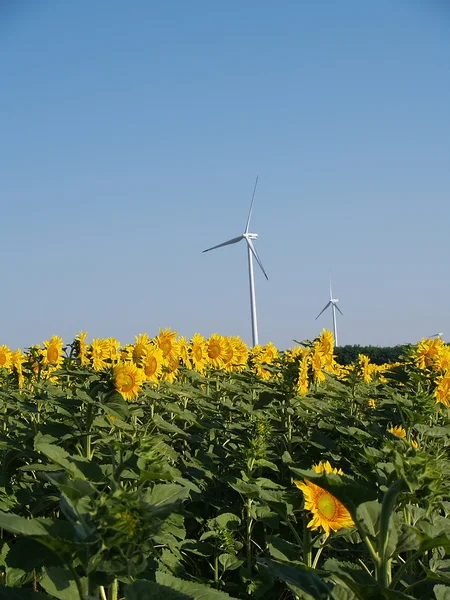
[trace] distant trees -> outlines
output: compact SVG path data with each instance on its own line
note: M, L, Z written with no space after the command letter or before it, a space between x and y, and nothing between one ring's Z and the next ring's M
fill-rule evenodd
M399 345L392 347L366 346L353 345L338 346L334 351L336 360L340 365L347 365L353 363L357 358L359 354L363 354L369 357L370 361L378 365L398 361L405 352L409 345Z

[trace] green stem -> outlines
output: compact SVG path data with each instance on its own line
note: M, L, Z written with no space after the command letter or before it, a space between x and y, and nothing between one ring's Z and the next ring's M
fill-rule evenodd
M387 587L391 584L391 569L392 561L389 557L387 551L389 539L389 527L390 519L398 494L405 488L405 484L403 480L399 479L392 484L384 496L380 516L379 539L380 566L377 570L377 579L380 584Z
M111 584L109 587L108 592L108 600L118 600L118 582L116 578Z
M423 551L417 551L412 554L408 560L400 566L393 577L391 586L394 590L404 573L412 564L416 563L417 559L423 554Z
M304 519L303 540L303 560L306 566L311 567L312 565L312 554L311 539L311 535L310 531L307 526L306 519Z
M105 591L104 586L99 586L100 598L102 600L107 600L107 596Z
M219 580L219 567L218 554L216 554L214 560L214 582L217 584Z
M312 564L312 568L316 569L318 561L323 550L325 546L326 545L322 545L317 551Z
M252 562L251 541L252 525L253 521L251 517L251 513L252 499L248 498L247 503L247 518L246 541L246 556L247 568L249 573L251 572Z

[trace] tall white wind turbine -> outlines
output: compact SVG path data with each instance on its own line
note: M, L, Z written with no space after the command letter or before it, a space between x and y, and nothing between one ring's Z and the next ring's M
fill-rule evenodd
M251 314L252 328L252 336L253 346L258 345L258 328L256 310L255 285L254 280L253 257L254 257L267 280L268 278L254 245L252 241L258 239L258 233L249 233L249 227L251 218L258 178L256 177L249 213L244 233L239 236L205 250L202 252L207 252L221 247L237 243L244 239L245 239L247 244L249 277Z
M330 280L330 299L322 310L316 318L316 321L324 311L330 306L332 307L333 325L334 338L335 346L338 347L337 325L336 316L336 308L343 316L342 312L337 305L337 302L339 302L339 299L333 297L332 293L331 278Z

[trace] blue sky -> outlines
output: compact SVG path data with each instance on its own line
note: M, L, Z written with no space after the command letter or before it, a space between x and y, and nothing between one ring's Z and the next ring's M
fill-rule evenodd
M2 322L0 343L22 348L57 334L69 341L83 328L91 337L114 336L124 343L143 331L155 336L159 327L169 327L190 338L191 333L237 335L251 342L247 264L244 242L202 255L202 250L243 233L256 174L259 178L251 229L259 233L257 248L270 280L255 272L260 342L273 341L280 349L294 345L291 340L312 338L332 323L329 311L314 321L327 300L329 273L344 316L339 318L339 343L388 345L412 341L441 331L450 338L449 224L450 220L450 12L444 2L345 0L341 2L168 0L105 0L69 2L30 1L0 3L0 180L2 257L0 307Z

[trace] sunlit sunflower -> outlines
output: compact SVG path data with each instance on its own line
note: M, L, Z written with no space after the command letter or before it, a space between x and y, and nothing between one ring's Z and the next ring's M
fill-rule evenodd
M133 356L134 345L130 344L126 344L120 348L119 357L120 360L124 362L132 360Z
M243 370L247 367L249 353L247 345L237 336L233 336L229 339L233 342L234 351L233 364L234 370L239 372Z
M374 399L370 398L367 404L368 408L374 409L376 408L376 404Z
M318 337L315 343L318 347L324 358L324 361L327 366L332 366L334 347L334 342L333 335L330 330L323 329L321 333Z
M437 403L441 403L445 405L450 408L450 377L448 373L446 373L437 378L436 383L436 387L434 393Z
M206 345L204 337L196 333L192 336L188 349L189 363L192 369L200 373L204 373L205 371L208 358L206 349Z
M319 383L323 382L326 378L321 368L324 366L324 359L322 353L318 347L314 347L310 358L310 362L313 375L314 382Z
M62 353L63 343L62 338L54 335L50 339L43 342L42 361L43 365L48 365L52 367L57 367L62 363L63 359Z
M310 361L310 351L308 347L304 349L300 349L300 359L298 376L297 385L297 391L300 396L304 396L308 391L309 382L308 377L308 373Z
M213 334L206 342L206 348L208 359L209 364L215 368L219 370L222 366L224 361L224 357L227 349L227 345L223 337L216 334Z
M344 527L352 527L354 524L349 512L340 501L339 501L331 494L317 485L308 480L302 481L294 481L295 485L304 493L305 509L311 512L313 517L306 527L317 530L321 526L324 530L327 537L332 529L335 533Z
M180 336L177 338L178 352L179 358L180 358L183 363L183 364L187 366L189 361L188 358L188 347L186 339L184 336Z
M165 363L162 351L159 347L152 343L149 343L145 349L145 353L142 357L141 362L141 367L145 375L145 379L150 382L158 383L161 377L163 366Z
M107 355L107 359L108 357L112 363L117 362L120 358L119 350L120 346L120 342L113 337L105 338L105 351Z
M132 356L133 360L136 365L140 365L141 360L146 353L146 349L150 342L148 337L146 333L135 336L135 344L133 345Z
M12 366L12 353L10 349L5 345L1 345L0 348L0 368L4 368L10 370L11 370Z
M440 372L450 371L450 346L443 346L436 356L434 360L434 370Z
M87 344L85 343L85 339L88 332L79 332L75 338L75 342L77 342L77 357L80 361L81 365L85 366L89 364L89 360L86 354L87 348Z
M12 366L15 371L17 375L17 379L19 388L22 388L25 380L23 375L22 366L26 359L25 355L23 355L19 348L12 353Z
M131 400L137 397L145 380L145 375L143 371L131 362L126 363L120 363L114 366L113 370L114 374L114 379L115 389L122 395L125 400Z
M229 371L233 371L235 348L233 339L229 337L223 337L224 349L222 369Z
M311 466L312 470L318 474L320 474L324 472L327 474L333 473L334 474L342 475L344 474L342 470L342 469L333 468L330 463L329 461L323 462L322 461L315 465Z
M163 329L165 330L160 329L157 337L156 335L155 341L159 348L162 350L164 359L167 361L174 359L178 357L178 346L176 340L177 332L171 332L170 328Z
M181 362L180 357L176 357L166 361L164 367L163 366L162 380L171 383L173 383L180 375L179 367Z
M414 358L416 366L422 369L432 366L432 363L444 346L444 342L438 337L432 340L430 339L422 339L417 345L414 354Z
M372 379L372 371L370 367L370 358L363 354L358 354L358 373L359 375L365 383L370 383Z
M395 426L388 429L388 432L401 439L406 439L407 434L405 429L401 426Z
M90 346L90 353L92 366L95 371L99 371L107 366L107 362L106 362L109 357L110 351L108 341L104 339L93 339Z

